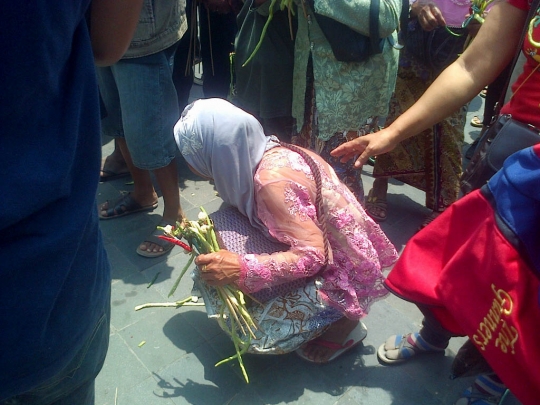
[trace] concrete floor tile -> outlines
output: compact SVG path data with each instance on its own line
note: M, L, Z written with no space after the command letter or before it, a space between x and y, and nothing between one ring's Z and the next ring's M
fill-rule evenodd
M175 309L165 308L142 309L147 315L144 319L125 328L118 332L133 353L146 368L153 372L158 372L171 363L190 353L197 347L205 344L205 340ZM144 341L144 345L138 346ZM181 344L177 344L180 340Z
M217 337L222 335L226 342L226 350L222 352L223 357L232 355L231 348L233 351L233 346L230 340L222 330L215 319L208 318L207 314L204 307L186 307L181 309L183 317L191 326L191 327L198 331L200 335L204 337L207 342L213 342ZM212 343L214 349L221 353L219 349L221 346L216 339L216 342Z
M401 388L397 390L388 389L384 386L378 387L355 387L350 390L341 398L336 403L336 405L350 405L348 404L362 405L443 405L416 385L407 389L407 385L404 380L397 384L394 380L394 386Z
M191 353L172 363L158 373L154 373L154 377L162 387L166 387L165 391L174 404L198 404L202 405L225 404L244 388L245 383L232 371L224 372L213 366L217 361L221 360L216 352L200 346ZM228 364L219 367L230 368Z
M256 393L251 390L247 392L241 392L234 396L226 405L265 405L265 402L260 399Z
M176 254L169 256L163 261L157 263L141 272L149 284L152 283L150 288L156 291L162 296L164 301L170 302L184 299L191 295L191 291L193 286L191 275L196 266L192 262L182 277L173 295L168 297L172 290L173 286L177 281L186 265L190 262L191 255L184 253L181 247L174 248Z
M104 366L96 380L96 404L114 404L114 397L117 388L121 392L129 392L133 386L135 386L152 375L149 371L137 358L133 352L120 335L115 333L110 336L109 350L106 358Z
M295 355L291 354L279 356L278 361L274 366L252 377L252 380L245 392L253 392L257 394L265 404L334 404L343 392L335 390L334 384L326 380L320 373L320 366L306 362Z
M107 402L103 403L96 402L96 405L174 405L173 401L168 396L168 391L160 386L154 377L150 376L139 384L127 388L121 387L111 395L107 395Z
M114 282L117 280L123 279L139 272L141 270L135 265L126 257L125 252L121 250L115 245L111 243L106 243L106 249L110 264L111 268L111 276Z
M140 310L142 311L135 311L136 306L150 302L163 302L163 298L158 292L151 288L146 288L148 284L147 280L140 274L135 274L123 280L120 280L112 285L111 314L111 323L117 330L121 330L126 327L142 320L150 315L150 311Z

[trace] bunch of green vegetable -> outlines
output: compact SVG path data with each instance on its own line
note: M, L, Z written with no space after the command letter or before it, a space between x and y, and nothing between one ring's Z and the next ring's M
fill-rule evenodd
M244 294L235 285L215 286L216 292L222 304L218 316L218 321L223 330L230 335L236 350L236 354L217 363L215 367L236 358L241 368L245 381L250 382L243 363L242 354L246 353L257 329L257 325L248 313ZM220 249L213 223L202 206L197 221L186 221L182 224L178 223L174 226L160 227L166 235L159 237L183 248L191 257L173 285L168 295L170 297L174 294L182 278L198 254L205 254L219 251ZM139 306L136 310L144 308L161 306L166 307L178 307L187 304L193 300L190 298L172 303L154 304L147 304ZM180 240L185 239L187 243Z
M269 10L269 14L261 33L261 36L253 51L246 61L243 63L242 67L245 67L253 58L261 46L266 33L268 27L270 23L273 18L275 9L277 5L278 1L280 1L279 8L282 12L286 7L288 12L289 20L289 28L292 41L294 37L292 25L292 17L295 13L293 7L293 0L270 0Z

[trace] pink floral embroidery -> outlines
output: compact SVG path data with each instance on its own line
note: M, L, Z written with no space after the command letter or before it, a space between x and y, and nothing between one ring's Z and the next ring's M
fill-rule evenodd
M325 301L351 319L359 319L367 313L371 304L389 293L383 285L384 277L382 269L391 265L397 260L397 252L378 225L371 220L349 190L339 181L326 163L318 161L321 170L328 222L329 239L333 254L333 262L323 269L324 257L324 246L314 204L316 192L310 168L299 155L284 148L276 148L265 154L255 176L256 198L259 218L268 228L271 235L281 242L291 246L290 250L273 254L245 255L241 256L241 273L238 285L247 292L254 292L294 280L320 275L323 283L319 293Z

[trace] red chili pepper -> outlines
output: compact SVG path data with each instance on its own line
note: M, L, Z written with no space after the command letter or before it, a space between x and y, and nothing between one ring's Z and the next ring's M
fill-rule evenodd
M192 252L192 248L190 246L183 242L178 239L175 238L162 235L158 235L158 238L169 242L181 247L188 252Z

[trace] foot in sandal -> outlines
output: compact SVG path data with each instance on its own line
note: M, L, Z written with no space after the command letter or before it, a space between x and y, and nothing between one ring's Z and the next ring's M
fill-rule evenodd
M492 373L490 374L483 374L477 377L472 385L463 392L462 397L454 405L501 405L508 391L506 387L498 377L498 376Z
M483 126L483 122L482 121L479 117L475 115L471 120L470 123L471 126L475 127L480 128Z
M158 207L157 199L157 195L153 196L151 201L148 203L141 203L134 197L132 193L126 193L121 196L115 202L108 201L100 205L98 209L99 213L99 218L103 220L116 218L140 212L152 211Z
M177 225L174 223L169 223L166 221L162 220L156 228L137 249L136 252L141 256L151 258L159 257L165 254L171 250L175 246L172 243L159 238L160 235L165 235L165 231L159 228L163 228L169 225Z
M368 193L365 204L366 212L371 218L377 222L384 222L387 218L387 204L386 197L388 184L386 179L376 179L374 182L373 187Z
M445 353L445 347L440 347L434 346L426 342L418 332L405 335L394 335L388 338L379 348L377 352L378 358L383 362L387 364L392 364L404 362L419 354L434 353Z
M307 361L319 364L325 364L335 359L353 348L363 341L367 335L367 329L363 323L358 321L353 321L346 318L342 318L335 322L319 337L310 341L296 351L297 355Z

